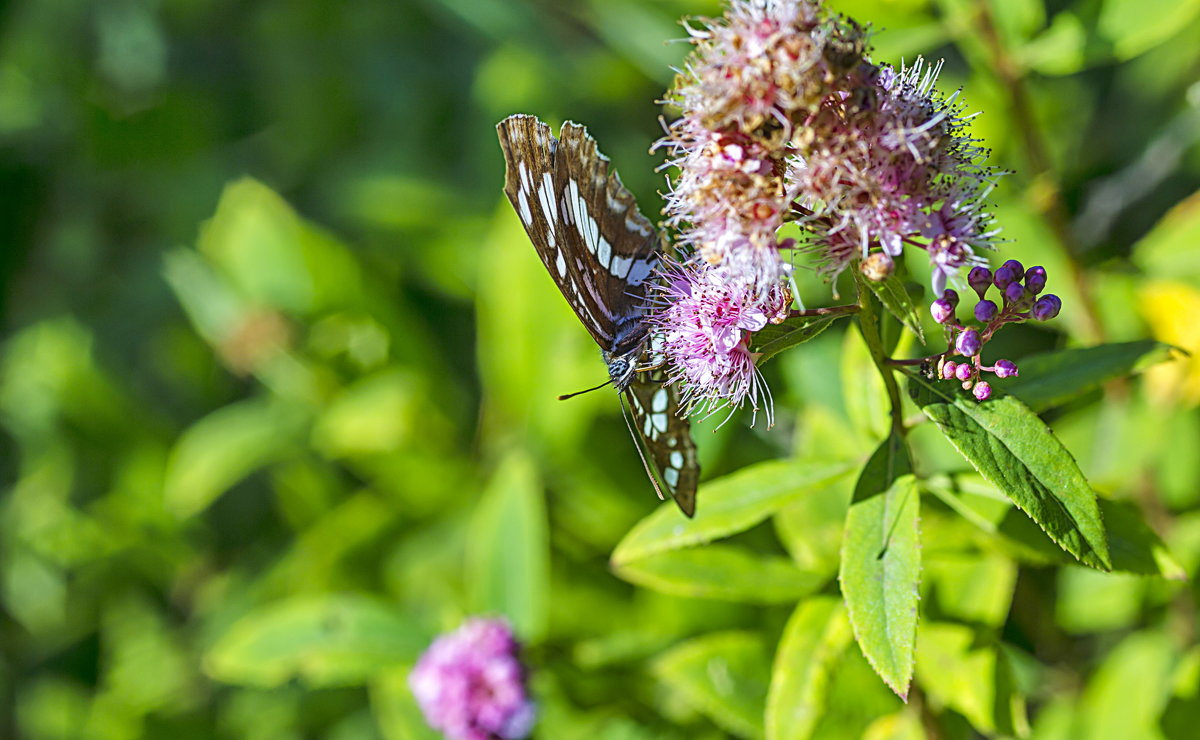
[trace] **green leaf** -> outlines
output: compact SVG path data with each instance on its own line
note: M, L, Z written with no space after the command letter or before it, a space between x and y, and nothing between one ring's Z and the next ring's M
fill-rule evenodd
M924 294L921 286L903 279L899 272L880 282L864 281L878 298L885 309L914 334L920 342L924 343L923 312L922 307L918 302Z
M763 736L763 712L767 695L770 664L766 649L757 633L728 632L708 635L688 641L664 654L655 661L652 668L657 677L679 693L683 699L729 732L743 737L756 738Z
M852 505L867 500L887 490L901 477L912 473L911 462L903 439L897 435L892 434L882 442L865 464L856 483L852 500Z
M1132 633L1109 653L1089 682L1081 699L1079 709L1080 725L1076 737L1092 740L1125 740L1129 738L1159 738L1158 718L1168 700L1170 671L1177 649L1172 640L1155 630Z
M1100 507L1108 533L1114 570L1146 575L1157 575L1174 580L1186 580L1188 576L1185 570L1156 532L1151 529L1136 506L1130 503L1099 499Z
M308 422L307 415L298 407L261 399L252 399L223 407L198 421L181 435L172 452L166 469L163 493L166 507L182 518L193 516L204 510L222 494L247 475L286 456L301 447Z
M826 489L798 499L775 514L773 521L777 537L799 567L807 571L832 575L836 573L840 560L840 550L845 519L853 493L854 481L847 476L833 481Z
M369 692L372 714L385 740L436 740L443 736L428 727L408 685L409 666L402 666L383 670L371 682Z
M1017 576L1017 565L1011 558L997 554L942 553L935 557L928 554L923 563L925 579L932 589L939 613L946 617L973 624L985 625L998 628L1003 625L1011 607Z
M760 365L780 352L815 338L831 325L838 316L822 316L810 317L803 316L790 318L779 324L768 324L752 336L751 351L762 355L756 363Z
M1021 400L1032 409L1039 412L1082 396L1109 381L1138 372L1151 365L1170 359L1172 347L1152 340L1137 341L1063 350L1035 355L1021 359L1019 366L1020 375L1010 379L998 380L994 385Z
M367 597L347 594L324 594L298 597L263 607L239 619L220 637L204 658L204 669L213 679L227 683L267 687L279 686L290 680L299 679L313 687L351 686L365 683L383 669L414 661L428 641L420 629L395 609Z
M828 579L820 574L802 571L788 558L759 555L739 547L714 544L703 547L663 552L614 567L616 574L629 582L673 595L765 604L791 602L820 588Z
M985 735L1026 736L1028 730L1024 699L1016 692L1014 680L1006 656L993 645L981 644L980 636L967 625L932 622L923 625L917 645L917 676L921 686L936 703L950 707L964 716L977 731Z
M1200 280L1200 256L1194 246L1200 241L1200 192L1195 192L1172 207L1134 247L1133 260L1143 271L1153 277L1168 280L1185 280L1194 285Z
M845 331L841 364L842 386L844 390L843 396L847 414L856 430L871 442L885 438L889 432L890 422L889 412L890 404L884 382L874 362L862 331Z
M1086 564L1104 570L1112 568L1105 532L1096 498L1074 459L1045 424L1029 408L1010 395L980 403L962 393L950 391L918 375L910 375L910 391L916 401L958 451L989 481L995 485L1038 524L1061 547Z
M865 467L856 490L856 500L848 512L843 544L840 582L855 635L864 655L878 674L901 698L905 698L912 678L920 567L918 528L919 496L914 476L906 473L908 465L903 445L888 438ZM898 473L898 477L880 476L881 471Z
M473 612L504 615L510 620L516 632L525 640L537 640L544 634L548 616L549 551L548 529L542 487L532 463L523 454L513 452L503 461L488 485L470 523L466 559L466 581Z
M1118 60L1127 60L1148 51L1188 27L1200 10L1200 0L1104 0L1098 21L1099 35L1112 43Z
M823 596L801 602L790 617L776 652L765 716L766 736L769 740L805 740L810 737L824 711L830 674L852 636L845 609L839 599Z
M733 474L701 484L698 496L703 502L693 519L683 519L672 502L667 502L635 525L616 547L611 558L613 565L620 566L656 553L688 547L731 535L753 527L799 497L823 490L836 479L849 473L851 466L845 463L819 465L785 460L764 462L747 467Z

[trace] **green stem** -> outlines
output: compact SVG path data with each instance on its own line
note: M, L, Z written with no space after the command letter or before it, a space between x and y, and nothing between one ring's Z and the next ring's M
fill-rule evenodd
M800 310L793 310L789 312L788 318L809 317L834 316L850 315L858 313L862 308L857 304L842 305L830 307Z
M906 433L899 387L883 345L879 319L874 300L873 293L857 270L853 270L858 291L858 326L878 371L882 378L889 398L893 432L902 439Z

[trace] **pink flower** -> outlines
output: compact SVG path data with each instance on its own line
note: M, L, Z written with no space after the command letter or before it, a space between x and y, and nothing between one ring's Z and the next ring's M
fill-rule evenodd
M749 349L751 335L771 322L778 322L786 318L790 305L790 294L779 286L761 298L753 285L729 278L724 269L700 263L670 265L663 273L664 281L657 289L649 320L666 362L668 382L680 384L685 413L701 410L707 416L722 408L736 409L749 400L755 413L763 409L769 425L773 423L773 410L770 393L755 364L756 357Z
M455 631L437 638L421 657L409 677L409 685L429 725L451 740L513 740L526 737L532 729L535 715L534 706L526 695L524 670L518 659L519 647L507 623L502 620L474 618L466 621Z

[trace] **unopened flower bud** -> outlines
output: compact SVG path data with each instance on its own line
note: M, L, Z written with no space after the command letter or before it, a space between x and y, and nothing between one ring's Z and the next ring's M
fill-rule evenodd
M1029 267L1025 274L1025 284L1027 288L1033 295L1037 295L1045 288L1047 277L1045 268L1041 266Z
M1018 279L1025 273L1025 268L1020 262L1014 259L1010 259L1003 264L1004 267L1011 269Z
M1013 304L1019 303L1025 295L1025 287L1019 282L1014 281L1008 284L1004 289L1004 299L1006 303Z
M860 262L860 270L865 277L873 282L882 282L893 274L895 266L893 258L885 252L873 252Z
M985 401L990 397L992 390L991 386L986 382L978 382L973 389L973 396L979 401Z
M942 299L948 302L952 306L956 308L958 306L960 299L958 293L951 289L946 289L942 295Z
M1005 359L997 360L994 366L995 375L1000 378L1014 377L1018 375L1018 369L1016 364L1009 360Z
M1046 294L1037 300L1033 307L1032 312L1033 318L1042 321L1046 321L1057 316L1061 309L1061 299L1057 296L1053 294Z
M992 300L982 300L976 304L974 311L974 315L977 320L981 322L986 322L991 320L998 312L998 307Z
M934 319L937 323L944 324L952 320L955 316L955 308L953 304L944 298L940 298L931 304L931 313Z
M970 287L982 298L987 290L992 285L992 273L988 268L979 266L972 269L969 273L967 280Z
M973 369L971 365L967 363L962 363L957 366L955 374L956 378L961 381L967 381L973 376Z
M942 371L942 377L945 379L952 379L956 377L956 368L958 367L958 363L951 361L947 361L943 364Z
M997 269L993 277L993 284L1002 291L1006 289L1008 285L1018 278L1020 274L1005 265Z
M968 329L959 334L956 343L956 350L959 354L970 357L978 354L982 348L982 344L979 332L973 329Z

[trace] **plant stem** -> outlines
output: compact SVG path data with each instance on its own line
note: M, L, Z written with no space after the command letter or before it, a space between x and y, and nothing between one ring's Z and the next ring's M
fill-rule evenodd
M874 362L883 380L889 399L893 433L903 439L906 433L899 387L883 346L879 321L874 302L874 294L865 283L865 279L857 270L853 270L858 294L858 326Z
M859 304L848 304L845 305L821 308L801 310L793 310L789 312L788 318L832 316L851 315L859 312L861 308Z

